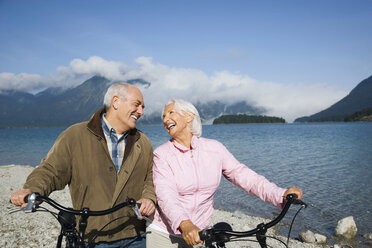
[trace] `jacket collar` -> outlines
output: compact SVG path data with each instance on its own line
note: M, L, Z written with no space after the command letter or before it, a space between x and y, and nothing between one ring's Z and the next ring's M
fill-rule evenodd
M106 112L104 108L100 108L102 109L97 110L88 122L87 126L89 130L90 130L96 135L104 139L104 135L102 127L101 116L102 114Z
M88 122L87 127L92 132L97 136L105 140L105 137L103 132L101 119L101 115L106 112L104 108L98 109ZM123 162L127 158L131 151L134 144L140 137L140 132L135 128L128 132L128 135L126 141L126 147L124 155Z

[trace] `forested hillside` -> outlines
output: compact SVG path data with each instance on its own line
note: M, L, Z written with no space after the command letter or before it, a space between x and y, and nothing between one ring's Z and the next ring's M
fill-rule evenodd
M295 120L295 122L311 122L334 121L343 121L348 116L354 113L365 109L372 108L372 76L369 77L361 82L345 97L328 108L320 112L310 116L306 117L302 117Z

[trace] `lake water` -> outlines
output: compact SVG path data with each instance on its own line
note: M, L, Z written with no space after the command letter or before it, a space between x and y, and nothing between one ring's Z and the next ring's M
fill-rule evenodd
M372 123L315 123L311 124L248 124L226 125L209 125L203 126L203 137L216 139L223 143L238 160L282 187L297 186L304 191L304 201L312 205L300 213L296 220L293 235L297 233L308 229L331 237L339 219L349 216L354 216L358 229L358 235L372 232ZM16 164L29 165L38 165L40 161L46 154L63 128L48 128L36 129L0 129L0 165ZM271 218L278 210L274 207L247 194L226 180L223 180L215 197L215 207L232 211L238 210L247 214ZM169 137L162 126L140 126L139 128L147 134L155 147L167 141ZM286 232L289 228L283 225L281 232ZM290 223L291 218L286 216L285 223ZM288 216L293 216L295 209L293 209Z

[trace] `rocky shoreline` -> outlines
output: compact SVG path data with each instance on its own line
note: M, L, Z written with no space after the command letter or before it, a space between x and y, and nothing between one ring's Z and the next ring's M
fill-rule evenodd
M22 187L28 175L34 168L30 166L8 165L10 166L0 166L0 188L1 196L0 209L1 213L0 226L0 247L20 248L39 247L55 247L58 235L60 230L59 223L48 213L41 212L25 214L24 212L18 212L11 214L8 213L16 208L9 203L9 198L12 192ZM257 224L268 221L263 218L248 216L238 212L233 213L218 209L214 212L213 223L225 221L231 224L233 230L248 230L257 226ZM68 189L67 188L61 191L53 192L50 197L62 205L71 206L71 202ZM306 248L331 247L325 244L304 243L297 240L291 239L289 243L289 247L304 247ZM233 242L227 244L227 247L259 247L259 245L253 242ZM276 235L274 230L269 230L268 234L286 242L286 238ZM285 247L277 241L269 240L271 247Z

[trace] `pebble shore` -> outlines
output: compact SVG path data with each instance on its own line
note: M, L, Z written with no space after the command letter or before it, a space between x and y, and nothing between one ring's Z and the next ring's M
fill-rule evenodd
M52 215L44 212L30 213L26 214L21 211L11 214L9 212L16 209L9 201L11 193L20 188L21 188L27 177L34 168L30 166L10 165L5 166L0 166L0 185L1 199L0 206L1 215L0 222L0 247L5 248L26 248L55 247L60 230L58 221L54 219ZM262 218L245 215L239 212L233 213L221 210L215 210L213 218L213 223L222 222L228 222L232 226L233 230L248 230L257 226L257 224L268 221ZM68 189L54 192L49 196L60 204L67 206L72 206ZM306 248L329 247L324 245L311 244L303 243L292 238L289 243L289 247L298 248L302 247ZM258 243L250 242L231 242L225 246L235 248L259 247ZM271 247L285 247L278 242L270 239L268 242ZM269 230L268 234L276 237L285 242L287 238L275 235L274 230Z

